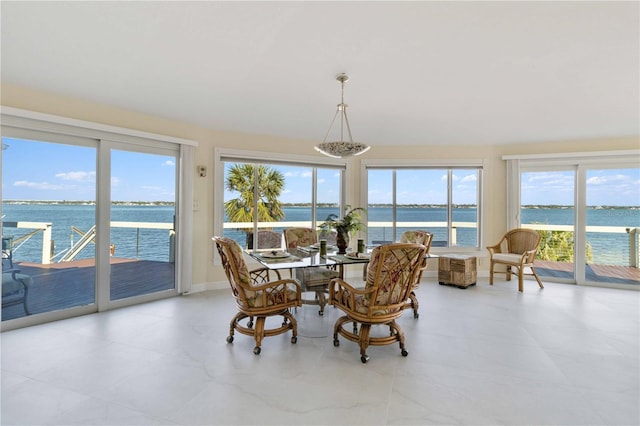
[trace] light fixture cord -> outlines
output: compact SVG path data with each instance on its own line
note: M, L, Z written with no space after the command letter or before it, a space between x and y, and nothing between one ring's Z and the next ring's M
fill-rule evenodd
M342 95L341 102L343 113L343 119L346 124L347 129L349 136L349 141L353 143L353 140L347 115L346 111L347 107L347 106L344 102L344 88L345 82L344 80L340 83L342 83ZM343 135L342 122L341 125L341 143L343 140Z
M344 135L343 128L345 123L349 136L349 141L353 143L353 140L347 115L346 112L347 105L344 102L344 89L345 81L341 81L341 87L342 85L341 94L341 103L337 107L336 113L335 113L328 130L323 140L323 144L326 141L338 115L341 113L341 121L340 138L340 142L343 142Z

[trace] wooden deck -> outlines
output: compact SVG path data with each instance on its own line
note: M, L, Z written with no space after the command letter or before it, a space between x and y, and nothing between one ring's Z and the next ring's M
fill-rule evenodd
M28 308L31 315L36 314L91 304L95 302L95 268L93 259L80 260L46 265L23 262L14 263L14 268L19 269L20 273L31 276L33 282L29 288L28 301ZM111 258L111 300L117 300L125 298L175 288L175 267L174 263L154 261L116 258ZM2 309L2 320L13 319L26 315L21 304Z
M634 267L606 265L586 265L586 282L603 282L621 284L627 284L640 286L640 269ZM562 278L573 279L573 263L546 261L535 260L535 269L542 279L546 277Z

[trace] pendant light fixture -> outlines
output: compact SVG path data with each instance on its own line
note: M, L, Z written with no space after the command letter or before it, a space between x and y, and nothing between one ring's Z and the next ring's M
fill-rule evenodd
M342 91L341 103L338 104L336 112L322 143L318 144L315 149L325 155L336 158L341 158L359 155L370 149L370 146L359 142L353 142L351 131L346 111L348 105L344 103L344 86L350 77L343 73L336 77L337 81L341 83ZM332 141L326 142L338 116L340 116L340 137L339 141ZM345 126L350 140L344 141L344 134Z

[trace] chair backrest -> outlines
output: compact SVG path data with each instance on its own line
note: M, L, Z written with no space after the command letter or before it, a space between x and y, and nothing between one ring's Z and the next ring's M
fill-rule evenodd
M429 253L433 238L433 233L427 231L421 230L410 230L402 233L400 238L400 242L405 243L410 243L421 244L426 247L426 253Z
M220 255L223 267L234 295L241 306L247 306L246 297L253 298L255 294L249 290L251 286L251 277L248 268L244 259L244 255L240 246L235 240L225 237L214 236L213 239Z
M284 231L284 237L286 249L294 249L301 245L301 247L308 246L314 244L318 242L317 232L311 228L295 227L293 228L286 228Z
M402 311L426 253L426 247L420 244L406 243L393 243L388 245L378 246L373 249L367 270L366 289L376 288L368 297L368 305L373 311L380 310L386 313Z
M257 248L261 249L282 248L282 236L279 232L271 230L259 230L257 234ZM253 246L253 235L251 232L247 237L247 248L252 250Z
M337 241L337 231L333 230L320 230L318 233L318 240L324 239L326 240L328 245L330 245L335 246Z
M537 249L540 243L541 237L539 233L535 230L522 228L517 228L507 232L504 237L507 243L507 252L521 254L527 251Z

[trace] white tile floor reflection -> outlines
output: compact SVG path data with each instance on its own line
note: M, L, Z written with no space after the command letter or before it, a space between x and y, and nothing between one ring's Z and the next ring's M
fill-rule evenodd
M298 309L299 336L297 345L290 344L290 334L265 339L260 357L254 355L252 338L237 334L233 344L227 344L228 323L236 308L227 290L202 293L2 333L2 425L110 425L315 424L394 425L398 424L609 425L639 425L639 331L640 292L550 284L540 291L535 283L526 282L524 295L517 292L515 283L498 282L492 287L482 278L477 286L464 290L425 282L420 289L421 317L416 321L408 310L400 321L406 335L409 357L401 357L398 345L369 348L370 363L361 364L357 344L342 339L339 347L332 346L332 327L339 312L329 306L322 318L313 305Z

